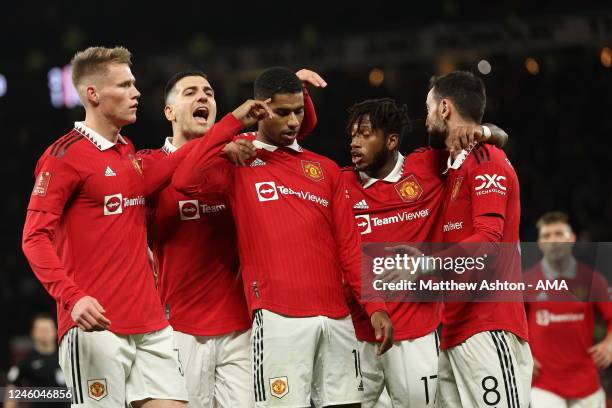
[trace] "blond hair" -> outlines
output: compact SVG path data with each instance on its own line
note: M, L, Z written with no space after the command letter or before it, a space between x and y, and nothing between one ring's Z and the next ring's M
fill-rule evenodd
M120 46L112 48L100 47L90 47L82 51L77 52L71 60L72 70L72 81L77 90L83 79L94 74L99 74L104 72L107 68L108 64L113 63L132 65L132 56L129 50Z

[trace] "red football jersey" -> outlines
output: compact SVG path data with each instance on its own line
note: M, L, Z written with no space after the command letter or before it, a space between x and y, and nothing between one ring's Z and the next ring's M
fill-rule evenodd
M85 295L94 296L106 310L105 316L112 322L108 330L121 334L137 334L158 330L167 326L155 287L151 269L147 257L147 243L145 217L145 198L147 191L142 163L135 157L133 144L122 136L115 145L78 122L72 131L47 148L39 160L35 169L36 181L30 200L24 233L23 248L33 270L46 289L57 301L59 339L75 324L70 315L73 305Z
M158 290L167 318L174 329L188 334L200 336L215 336L249 328L251 324L238 271L238 255L235 234L235 227L227 199L223 194L211 193L195 198L184 195L170 185L147 200L149 210L148 225L149 237L158 267ZM143 159L145 168L177 151L168 138L164 146L157 150L143 150L138 153Z
M301 148L296 142L290 146L280 148L255 141L258 151L257 156L249 161L248 166L234 166L222 158L210 163L210 152L201 140L177 170L172 181L178 189L196 198L216 189L225 191L228 195L236 224L242 277L248 305L251 311L262 308L281 314L294 317L323 315L334 318L346 317L348 310L343 292L343 275L358 294L360 285L360 242L348 202L346 188L337 165L327 158ZM384 302L366 304L369 315L377 310L385 310ZM253 140L256 134L252 133L241 136Z
M493 241L519 244L520 201L518 177L502 149L486 144L478 144L466 157L458 169L450 169L448 174L442 230L444 234L444 242L485 242L484 237L488 235L494 237L489 239ZM527 340L527 324L523 302L446 302L444 306L441 345L443 349L457 345L477 333L492 330L505 330ZM508 280L521 282L519 258L514 256L513 261L517 265L507 265L507 272L517 276L507 276ZM498 217L499 225L486 225L491 215ZM461 162L459 157L454 163Z
M369 178L351 168L345 168L343 173L348 189L355 219L363 242L428 242L439 241L441 237L434 227L443 209L442 201L444 197L445 183L442 173L448 153L443 150L436 150L429 148L421 148L404 157L399 155L395 168L385 179L379 180ZM386 302L395 329L394 340L402 340L418 338L431 332L440 324L441 304L432 302ZM361 341L376 342L375 335L369 319L353 296L349 296L349 304L357 337ZM390 255L384 253L379 256Z
M533 381L533 386L550 391L566 399L583 398L594 393L601 387L597 368L587 350L592 346L595 323L596 308L608 324L608 330L612 329L612 302L588 302L589 298L604 299L609 298L607 282L604 277L587 266L574 261L567 273L557 278L565 280L570 290L585 301L577 302L546 302L546 292L533 290L528 299L537 299L541 301L526 303L531 348L534 358L538 360L542 366L540 373ZM524 273L524 281L535 288L538 281L554 280L553 276L548 276L543 272L543 263L539 263ZM588 296L589 292L595 296Z

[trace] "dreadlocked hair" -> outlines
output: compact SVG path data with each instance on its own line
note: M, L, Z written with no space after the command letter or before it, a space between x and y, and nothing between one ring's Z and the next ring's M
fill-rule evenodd
M379 99L372 99L363 101L355 104L348 108L348 114L347 131L350 136L352 129L355 122L359 126L364 115L368 115L372 126L373 130L382 130L385 136L395 133L398 134L400 144L405 134L409 133L412 129L412 124L407 112L407 107L405 104L398 106L395 100L390 98L383 98Z

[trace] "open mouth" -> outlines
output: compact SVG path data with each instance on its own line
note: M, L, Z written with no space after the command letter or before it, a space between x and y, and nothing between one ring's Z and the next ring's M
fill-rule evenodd
M356 165L360 164L363 158L363 155L357 152L351 152L351 159L353 164Z
M209 111L207 107L197 107L193 112L193 116L195 120L198 124L204 125L208 123L209 113Z

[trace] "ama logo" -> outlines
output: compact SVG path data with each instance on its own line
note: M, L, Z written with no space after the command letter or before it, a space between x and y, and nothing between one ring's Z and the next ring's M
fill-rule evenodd
M122 193L118 194L110 195L104 197L104 215L114 215L122 213Z
M275 182L261 182L255 184L257 195L260 202L278 200L278 194Z

